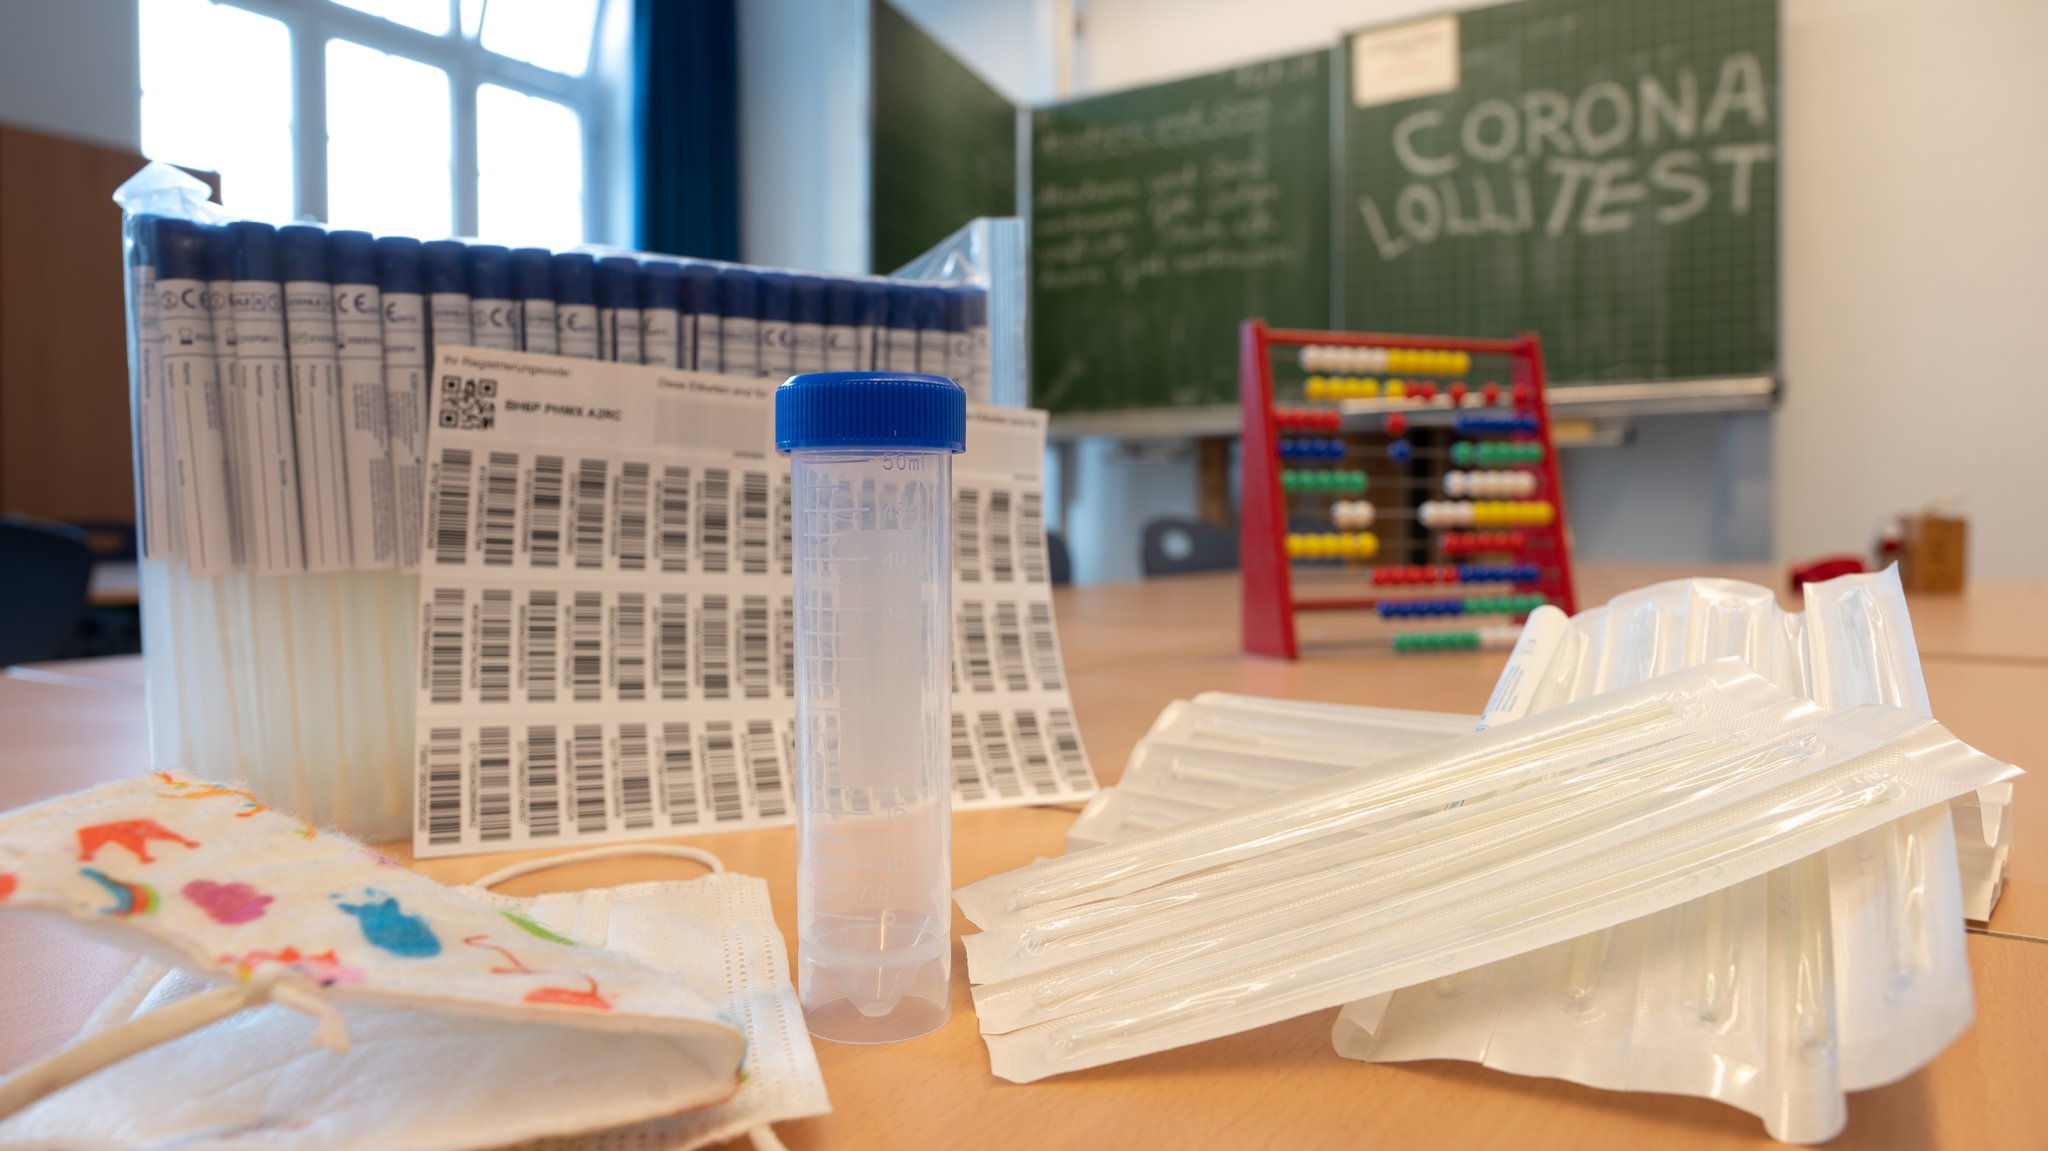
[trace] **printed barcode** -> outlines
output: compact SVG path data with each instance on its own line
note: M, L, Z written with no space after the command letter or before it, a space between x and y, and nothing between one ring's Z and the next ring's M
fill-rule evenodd
M770 636L767 597L763 596L743 596L740 624L740 676L743 697L751 699L767 699L771 692Z
M703 756L706 790L714 821L723 822L744 818L738 762L731 723L722 721L707 723Z
M1048 581L1046 566L1046 541L1043 523L1042 492L1027 491L1019 494L1017 535L1024 581L1043 584Z
M662 726L662 782L664 806L670 824L696 824L699 817L697 787L691 730L688 722L669 722Z
M972 489L962 489L956 493L955 526L955 566L960 579L969 582L979 582L981 578L980 563L980 540L979 491Z
M794 670L794 633L793 598L785 594L781 599L777 624L783 691L785 698L793 698L795 693Z
M765 819L785 815L786 809L782 787L782 772L776 734L771 720L760 719L748 721L744 746L757 814Z
M984 798L985 792L969 731L965 713L954 712L951 717L950 740L950 757L953 773L953 784L956 797L963 800L976 801Z
M646 569L649 489L649 464L629 461L621 464L619 483L616 491L617 517L614 529L615 545L619 569L627 571L642 571Z
M689 472L688 467L664 466L659 488L658 554L663 572L683 572L688 570Z
M619 592L613 647L613 678L620 701L640 701L646 699L646 613L645 594L638 592Z
M558 566L562 539L562 520L564 493L564 461L562 457L544 455L535 457L528 513L528 548L530 564L536 567L554 568Z
M697 547L702 572L714 573L727 572L730 525L730 474L727 469L705 469L698 497L699 511Z
M731 675L729 600L724 594L704 595L700 600L698 627L699 645L699 683L704 698L716 700L730 699Z
M597 569L603 567L605 502L607 483L607 461L600 459L585 459L579 461L572 526L572 547L575 565L579 569Z
M458 704L462 702L464 672L463 657L463 635L465 619L465 591L458 587L435 588L429 609L428 632L430 701L435 704Z
M1040 687L1046 690L1061 690L1063 686L1057 643L1052 621L1050 604L1040 602L1029 605L1028 614L1032 661L1038 676Z
M556 699L559 619L558 592L551 590L534 590L529 593L525 631L526 640L525 665L527 699L529 703L552 702Z
M1053 740L1055 756L1068 789L1078 792L1084 792L1091 789L1092 781L1087 760L1081 744L1072 714L1064 709L1053 709L1047 712L1047 728Z
M527 731L524 802L523 809L528 834L535 837L555 836L560 832L560 779L557 731L554 725L530 725Z
M471 488L472 453L465 449L447 448L442 451L439 467L439 482L435 510L435 550L438 563L460 565L466 563L468 531L468 510Z
M647 725L643 723L621 723L618 729L618 805L624 825L629 829L643 829L653 826L653 803Z
M1025 692L1031 689L1026 667L1021 624L1015 603L1004 602L996 605L997 619L997 656L1006 689L1013 692Z
M601 594L597 592L575 592L570 609L570 685L573 699L584 702L599 701L602 697L603 671L602 648L604 617Z
M751 575L766 575L769 569L769 505L768 478L765 473L749 472L743 474L741 488L740 547L742 572Z
M476 821L480 837L485 841L509 840L512 831L511 736L508 726L486 726L479 729L475 779Z
M1014 797L1020 795L1022 791L1000 712L985 711L978 714L975 732L983 760L989 767L989 780L1003 797Z
M597 724L578 724L573 729L570 744L570 761L573 785L573 812L577 832L584 835L599 834L607 829L607 810L606 781L602 727Z
M1010 532L1010 493L1006 488L989 492L988 513L988 552L991 581L1008 582L1013 580L1012 539Z
M782 575L789 576L793 573L793 530L792 497L790 484L786 478L777 484L777 515L779 570Z
M688 698L689 669L689 638L687 594L683 593L661 593L656 611L657 677L663 701L684 700Z
M453 844L461 841L462 790L461 733L459 727L431 728L425 755L425 820L430 844Z
M482 589L478 617L476 658L479 699L483 702L500 703L509 702L512 676L512 591L504 588Z
M1028 783L1041 795L1058 792L1058 783L1053 773L1050 757L1041 732L1036 714L1028 710L1021 710L1014 713L1017 747L1022 760L1024 774Z
M514 561L517 537L518 483L518 455L511 452L490 452L485 467L484 499L479 531L484 563L488 566L509 566Z
M967 678L974 692L990 692L995 688L984 605L977 601L968 601L960 605L960 625Z

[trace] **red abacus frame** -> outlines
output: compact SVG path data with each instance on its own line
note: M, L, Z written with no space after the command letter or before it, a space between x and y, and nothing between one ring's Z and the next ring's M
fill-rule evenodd
M1288 518L1279 457L1280 421L1273 402L1272 349L1322 346L1458 352L1508 358L1512 363L1509 396L1502 401L1536 417L1533 438L1543 446L1540 470L1554 513L1548 526L1522 526L1497 534L1502 542L1521 546L1485 553L1507 562L1527 562L1540 555L1539 577L1516 590L1538 592L1569 615L1575 611L1567 525L1546 396L1546 381L1539 337L1530 332L1504 340L1268 328L1261 318L1243 322L1240 343L1240 393L1243 419L1240 542L1242 573L1242 647L1246 653L1289 659L1298 658L1295 613L1305 611L1374 610L1381 597L1366 595L1301 600L1294 596L1292 563L1287 550ZM1445 548L1441 539L1431 544L1440 564L1474 553ZM1360 571L1360 581L1368 587L1379 585L1370 568ZM1391 410L1430 411L1427 400Z

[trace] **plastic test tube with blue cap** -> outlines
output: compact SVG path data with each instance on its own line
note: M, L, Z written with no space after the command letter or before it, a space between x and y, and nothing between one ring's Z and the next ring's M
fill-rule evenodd
M791 286L791 372L800 374L826 371L825 335L826 282L820 277L799 275L793 278Z
M917 326L917 372L944 377L949 374L949 293L945 287L927 286L919 289L916 312Z
M760 376L780 380L789 376L793 353L791 323L791 291L794 278L786 272L770 272L759 273L757 304L760 350L757 371Z
M558 253L553 259L553 277L556 296L557 354L576 358L595 359L599 354L598 312L596 304L595 259L587 253Z
M303 533L308 571L320 572L344 570L352 565L350 519L333 285L329 278L326 232L314 227L293 224L278 230L279 255L283 273L295 436L299 467Z
M757 376L759 366L758 277L750 268L724 267L719 270L720 354L716 370L724 374L742 376Z
M519 248L511 252L512 289L517 308L517 326L522 350L544 354L556 354L558 350L557 309L552 271L553 259L549 251L538 248Z
M971 367L970 372L975 384L975 397L982 402L992 402L993 379L989 319L989 291L985 286L967 289L964 299L964 318L969 338Z
M382 326L387 416L393 471L393 498L396 514L398 564L401 571L414 572L420 565L423 485L423 462L429 392L427 388L426 307L423 283L421 243L406 237L381 237L376 242L376 271L382 298Z
M376 272L375 239L365 231L336 231L329 235L330 268L335 285L334 300L341 388L345 462L349 495L352 566L357 571L396 567L397 549L384 365L382 300Z
M986 402L987 398L975 375L971 331L969 325L970 300L979 290L970 286L953 286L946 290L946 356L947 368L943 374L955 380L968 394L970 402Z
M875 370L881 371L915 373L917 369L918 335L918 313L923 301L923 288L915 284L891 282L886 287L886 312L878 322Z
M250 528L245 541L246 559L259 575L277 575L302 570L305 562L301 522L301 497L293 412L292 372L288 357L285 308L276 229L269 224L245 221L228 224L234 266L228 304L236 326L236 399L243 406L237 448L244 463L244 524Z
M681 366L702 371L717 371L719 366L720 328L718 277L716 268L708 264L688 263L681 268L681 334L679 338Z
M160 321L160 304L156 296L158 216L136 215L129 225L130 306L133 401L132 418L141 554L148 559L168 558L179 553L180 513L172 477L171 440L168 430L168 405L162 397L161 359L164 343Z
M517 309L512 298L511 255L506 247L490 244L475 244L468 247L470 282L470 304L472 340L476 347L501 350L518 350L520 346Z
M650 260L641 262L639 287L642 312L642 360L645 364L671 367L682 367L681 325L682 271L680 266L672 262Z
M937 377L854 372L798 375L776 392L776 440L792 467L797 734L798 918L799 994L811 1032L823 1038L850 1043L886 1043L912 1038L940 1028L950 1015L949 686L951 456L965 448L965 395L953 382Z
M861 284L856 281L836 279L827 282L825 292L826 315L824 332L825 344L825 369L831 371L859 370L868 366L861 354L865 326L861 322L864 297Z
M465 244L450 240L426 241L422 246L423 271L429 306L430 350L450 346L468 346L473 343L467 253Z
M642 362L641 337L642 322L638 291L638 263L629 257L609 256L598 259L596 268L599 326L599 359L636 364Z
M169 405L184 554L191 573L211 576L234 570L239 564L240 531L232 498L229 452L218 378L212 319L206 306L208 268L205 235L200 225L182 219L159 219L155 226L156 288L163 339L163 400Z
M212 322L223 446L228 460L230 501L236 513L237 567L247 566L251 523L244 492L250 478L246 473L249 463L241 451L243 411L236 372L235 328L229 302L233 276L232 234L222 225L202 226L206 249L206 281L205 305Z

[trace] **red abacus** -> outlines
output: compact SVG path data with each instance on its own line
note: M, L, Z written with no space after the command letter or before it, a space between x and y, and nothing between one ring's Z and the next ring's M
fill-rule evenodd
M1511 523L1518 517L1495 513L1510 505L1452 496L1448 505L1435 500L1454 454L1441 450L1440 420L1427 415L1430 407L1462 408L1480 396L1491 412L1458 412L1457 419L1473 426L1454 433L1455 446L1475 458L1474 446L1537 445L1543 453L1529 464L1545 492L1557 491L1540 341L1533 334L1499 340L1271 329L1261 320L1248 320L1241 329L1240 399L1243 415L1240 534L1242 639L1245 652L1291 659L1299 654L1295 619L1303 611L1365 611L1394 621L1390 642L1395 651L1471 650L1484 632L1499 640L1502 628L1475 628L1474 616L1521 617L1537 602L1574 610L1568 536L1562 503L1548 501L1552 521L1523 530L1417 532L1444 522L1442 508L1463 509L1448 522ZM1283 468L1282 446L1336 444L1347 428L1371 468L1388 457L1385 499L1375 498L1384 527L1371 552L1340 557L1289 546L1297 532L1323 531L1324 521L1344 522L1335 489L1304 486ZM1379 420L1343 420L1338 404L1275 408L1275 378L1282 363L1290 373L1304 349L1344 356L1356 351L1436 353L1459 366L1442 381L1390 377L1382 380ZM1429 593L1461 585L1461 565L1473 563L1516 588L1515 596L1431 600ZM1477 383L1469 365L1480 357L1497 382ZM1443 631L1436 617L1456 612L1465 631ZM1512 393L1515 415L1528 421L1509 417L1503 404Z

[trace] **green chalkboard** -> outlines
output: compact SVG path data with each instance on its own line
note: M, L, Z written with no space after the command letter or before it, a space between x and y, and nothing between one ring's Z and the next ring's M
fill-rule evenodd
M1523 0L1345 37L1340 141L1341 314L1348 328L1482 336L1540 332L1551 378L1562 383L1763 373L1777 367L1779 28L1776 0ZM1451 21L1454 59L1443 55L1443 21Z
M930 249L973 218L1017 215L1017 108L890 4L879 0L873 4L872 54L871 267L876 272L890 272Z
M1285 324L1323 325L1330 314L1330 53L1318 52L1042 109L1032 113L1032 404L1057 411L1152 408L1235 400L1238 324L1252 315Z

